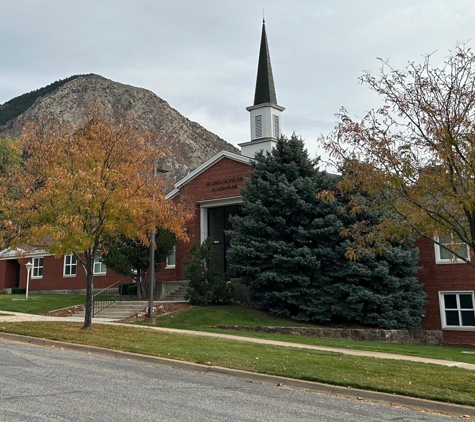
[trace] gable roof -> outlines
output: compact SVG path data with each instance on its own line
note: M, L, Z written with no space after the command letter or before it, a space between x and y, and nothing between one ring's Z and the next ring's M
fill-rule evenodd
M227 158L239 162L250 165L251 161L251 158L223 150L201 165L188 175L179 181L175 185L175 189L167 194L164 199L171 199L175 197L179 192L180 188L182 187L214 165L222 159Z

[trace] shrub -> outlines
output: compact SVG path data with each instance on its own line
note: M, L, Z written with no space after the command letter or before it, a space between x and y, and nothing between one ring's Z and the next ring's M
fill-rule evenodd
M26 288L22 288L14 287L16 288L12 288L12 294L26 294Z
M127 291L127 295L130 296L137 296L137 284L135 283L133 284L128 286Z
M128 291L129 287L136 286L136 284L134 283L124 283L119 285L119 295L124 296L128 295L129 294Z
M234 290L231 284L227 283L223 274L215 274L215 269L217 266L217 259L215 251L210 248L210 240L207 238L199 248L195 243L191 248L192 260L183 260L184 274L185 278L190 280L185 298L193 305L216 305L229 303L233 296Z

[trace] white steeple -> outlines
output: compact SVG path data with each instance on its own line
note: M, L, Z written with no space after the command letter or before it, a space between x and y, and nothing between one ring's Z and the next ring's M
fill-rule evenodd
M265 25L265 21L263 21L256 86L255 92L254 105L247 107L247 109L250 113L251 127L251 141L239 144L241 148L241 155L253 157L258 150L270 151L275 145L276 141L281 135L281 114L285 109L277 104L277 102L268 46Z

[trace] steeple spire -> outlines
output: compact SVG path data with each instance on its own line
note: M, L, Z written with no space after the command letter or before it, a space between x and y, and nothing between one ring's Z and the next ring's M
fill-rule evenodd
M254 100L254 105L269 103L277 105L277 102L273 77L267 38L265 25L265 21L263 18L261 40L257 76Z
M241 148L241 154L252 158L258 150L270 151L275 147L277 141L281 135L281 114L285 109L277 104L275 89L268 46L264 16L263 17L261 42L260 47L254 104L246 108L250 112L251 134L251 141L238 144Z

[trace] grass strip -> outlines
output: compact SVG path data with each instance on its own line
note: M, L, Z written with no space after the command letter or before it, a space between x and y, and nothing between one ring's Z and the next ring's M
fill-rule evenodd
M259 326L313 326L273 317L268 314L245 307L233 306L223 306L221 307L213 307L191 308L178 313L157 317L157 326L166 328L183 329L218 333L248 337L313 345L371 351L397 354L463 362L475 364L475 349L453 346L428 345L420 344L409 344L381 343L340 339L322 338L293 335L276 334L262 332L227 330L208 327L212 325L234 325L254 327Z
M402 361L395 361L363 357L346 356L342 354L246 343L244 342L160 332L132 327L94 325L91 330L80 330L81 324L46 322L32 322L10 323L2 322L0 326L1 331L55 340L101 347L175 359L209 365L218 366L255 372L384 392L475 406L475 371Z
M85 304L85 295L29 295L29 299L25 299L25 295L18 295L0 295L0 311L22 312L32 314L40 314L58 309L72 306Z

